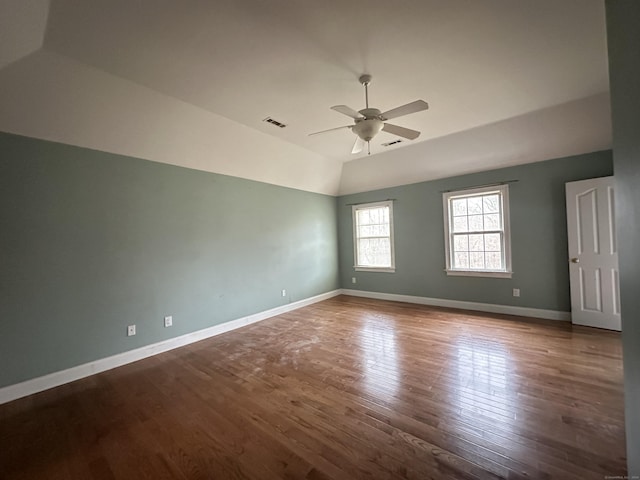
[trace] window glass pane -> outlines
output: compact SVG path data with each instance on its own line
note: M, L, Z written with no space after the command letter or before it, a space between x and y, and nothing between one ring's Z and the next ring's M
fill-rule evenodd
M379 210L381 210L382 222L386 224L388 224L390 220L389 217L389 209L388 207L384 207Z
M468 217L468 231L483 231L483 216L481 215L471 215Z
M484 247L485 251L490 252L488 251L495 252L501 252L501 235L497 233L493 234L484 234Z
M482 217L484 217L484 230L500 230L500 218L499 214L486 214Z
M454 216L466 215L467 213L467 201L466 197L461 199L453 199L451 202L452 211Z
M369 209L369 213L370 223L377 224L381 223L383 220L380 209Z
M469 235L469 250L472 251L484 251L484 238L482 234L472 234L474 235Z
M376 267L391 267L390 242L390 238L366 238L358 240L358 265Z
M499 197L498 193L493 195L488 195L483 197L483 213L499 213Z
M468 227L467 222L468 217L464 216L460 217L454 217L453 220L453 232L455 233L462 232L466 232L468 231Z
M486 269L499 270L504 268L502 264L502 254L499 252L488 252L485 254L486 262Z
M479 214L483 214L482 208L483 202L481 196L477 196L473 197L469 197L467 200L468 210L469 215Z
M389 236L390 229L388 224L386 225L366 225L358 227L358 238L364 237L381 236Z
M454 252L468 251L469 249L469 236L467 235L455 235L454 238Z
M370 209L360 209L356 211L357 217L357 224L359 225L370 224L370 217L369 215Z
M470 252L469 255L469 267L472 269L483 269L485 268L484 257L484 253L482 252Z
M385 224L389 224L389 209L385 207L386 208L375 208L361 209L357 211L357 221L358 225Z
M452 268L461 269L465 269L469 268L469 253L467 252L456 252L454 255L454 267Z

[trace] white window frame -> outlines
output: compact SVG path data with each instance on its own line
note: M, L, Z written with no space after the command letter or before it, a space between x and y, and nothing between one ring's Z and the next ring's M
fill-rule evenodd
M460 276L490 277L501 278L512 278L511 249L509 202L509 190L507 184L452 191L443 193L443 204L444 224L445 246L446 270L447 275ZM454 236L452 230L452 217L450 214L450 208L451 200L455 198L483 195L493 192L499 192L501 200L502 224L502 228L500 232L502 236L503 264L506 268L502 270L452 269L453 240ZM482 232L468 232L471 233L492 233L484 231Z
M354 253L354 271L383 272L391 273L395 272L395 260L394 237L393 205L393 201L389 200L385 201L352 205L352 211L353 235ZM390 267L373 267L357 264L358 258L358 238L357 211L372 208L379 208L382 207L389 207L389 229L390 249Z

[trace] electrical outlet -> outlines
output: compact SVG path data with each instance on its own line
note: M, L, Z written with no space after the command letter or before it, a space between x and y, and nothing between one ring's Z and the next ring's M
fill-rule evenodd
M285 297L286 295L286 290L284 289L283 288L281 293L282 297Z
M357 283L357 279L356 277L352 277L351 282L352 280L352 284L356 284Z
M129 325L127 328L127 336L132 336L136 335L136 325Z
M520 297L520 289L518 288L514 288L513 291L513 297Z
M171 327L172 325L172 316L165 316L164 319L164 326L167 327Z

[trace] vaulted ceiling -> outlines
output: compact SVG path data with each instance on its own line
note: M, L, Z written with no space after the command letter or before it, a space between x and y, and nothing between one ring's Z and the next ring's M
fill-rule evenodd
M366 1L248 0L209 1L203 0L5 0L0 7L0 95L0 130L328 194L349 193L609 148L611 139L604 9L603 0L435 0ZM370 104L384 110L418 99L427 100L430 110L395 119L393 123L423 132L418 139L386 147L381 145L398 138L383 131L371 142L371 155L350 153L355 136L348 128L310 137L312 132L350 124L351 120L328 108L343 103L358 110L364 107L364 91L357 78L364 72L374 76L369 91ZM281 129L262 120L269 116L288 125Z

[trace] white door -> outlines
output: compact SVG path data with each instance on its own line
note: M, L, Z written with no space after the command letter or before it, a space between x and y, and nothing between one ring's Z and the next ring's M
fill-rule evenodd
M588 180L566 183L566 190L570 280L572 312L572 322L576 324L621 331L619 294L618 256L614 218L614 177L603 177Z

